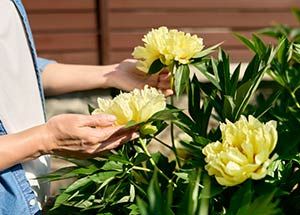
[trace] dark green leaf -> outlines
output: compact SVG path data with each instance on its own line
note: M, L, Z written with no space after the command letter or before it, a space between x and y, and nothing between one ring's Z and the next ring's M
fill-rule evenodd
M88 104L88 110L89 114L92 114L93 112L96 108L95 109L92 105Z
M88 176L83 178L82 178L76 181L69 186L65 191L67 193L72 193L73 191L81 189L90 185L92 182L91 178Z
M149 69L148 74L154 74L159 72L166 66L159 60L161 59L158 59L154 61L151 65Z
M91 175L90 178L91 180L98 184L100 184L107 180L111 178L113 178L118 174L121 172L113 171L104 171L106 172L101 172Z
M189 78L190 70L188 65L184 64L179 66L178 67L175 72L175 92L177 96L179 96L183 94L183 93L187 88L189 82Z
M255 53L256 53L256 49L254 44L253 44L251 40L248 39L240 34L236 33L234 33L234 36L238 38L241 42L243 42L246 46L247 47Z

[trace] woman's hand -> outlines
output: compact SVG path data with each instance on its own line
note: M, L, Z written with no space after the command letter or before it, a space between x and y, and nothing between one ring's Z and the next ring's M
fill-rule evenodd
M63 115L59 115L52 118L45 124L46 139L44 141L46 152L47 153L71 157L83 158L99 156L105 152L120 146L121 144L137 137L137 135L134 130L125 129L119 126L114 126L115 117L111 115L94 115L64 114Z
M170 76L168 71L164 71L158 74L150 75L138 70L136 66L137 61L132 59L123 60L120 64L116 64L115 68L111 74L109 79L114 87L123 90L128 91L132 90L136 88L142 89L145 85L147 85L158 88L167 96L174 94L170 86Z

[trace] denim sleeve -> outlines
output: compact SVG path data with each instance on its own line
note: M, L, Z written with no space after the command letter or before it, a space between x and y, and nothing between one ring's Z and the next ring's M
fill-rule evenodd
M58 62L51 60L50 60L43 58L38 57L37 60L37 65L40 72L43 72L45 68L48 64L53 64Z

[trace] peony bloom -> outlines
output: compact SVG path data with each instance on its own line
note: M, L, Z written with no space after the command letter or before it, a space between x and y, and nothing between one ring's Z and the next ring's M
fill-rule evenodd
M142 90L136 89L129 93L122 93L114 98L109 100L105 99L98 98L98 104L99 108L95 109L92 114L99 114L103 113L115 115L117 117L116 124L119 125L126 125L129 121L133 121L137 123L144 122L148 120L153 114L166 108L166 101L165 97L161 92L154 88L150 88L147 86Z
M139 59L137 66L138 69L147 73L151 65L155 60L160 59L161 63L167 66L171 65L175 61L176 61L182 64L188 64L192 58L204 48L203 44L203 40L195 35L191 36L188 32L187 34L181 31L175 30L169 30L165 27L161 27L153 30L143 37L144 46L139 46L135 48L132 54L134 58Z
M202 151L206 157L205 160L207 164L205 167L209 175L214 175L219 184L227 186L234 186L243 182L249 178L256 180L261 179L267 175L267 168L271 162L270 155L276 146L277 140L276 121L268 121L266 124L262 123L252 116L249 116L248 121L243 115L241 119L234 123L226 120L226 124L221 124L220 128L222 133L222 142L217 141L209 144L204 147Z

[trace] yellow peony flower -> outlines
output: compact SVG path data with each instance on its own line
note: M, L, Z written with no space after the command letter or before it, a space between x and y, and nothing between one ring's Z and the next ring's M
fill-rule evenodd
M203 148L202 152L206 156L205 160L207 164L205 167L209 175L214 175L219 184L227 186L234 186L243 182L249 178L256 180L261 179L267 175L267 168L271 162L269 157L276 145L277 141L276 121L268 121L266 124L262 123L252 116L249 116L248 121L243 115L241 119L234 123L226 120L226 124L221 124L220 128L222 133L222 142L217 141L209 144Z
M154 88L150 88L147 86L142 90L136 89L129 93L122 93L111 100L98 98L98 104L99 108L95 109L92 114L99 114L103 113L115 115L117 117L116 124L119 125L126 125L129 121L133 121L137 123L144 122L148 120L153 114L166 108L166 101L165 97L161 92Z
M137 66L138 69L147 73L151 65L155 60L159 59L165 66L169 66L175 61L176 61L182 64L188 64L192 58L204 48L203 44L203 40L194 35L187 34L181 31L175 30L169 30L165 27L161 27L157 29L152 29L148 34L143 37L144 47L140 46L135 48L132 54L134 58L139 59Z

